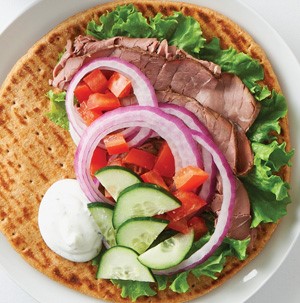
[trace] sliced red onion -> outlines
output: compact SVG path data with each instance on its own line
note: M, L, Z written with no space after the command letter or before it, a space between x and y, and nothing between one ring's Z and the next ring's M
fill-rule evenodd
M128 78L132 82L133 91L138 101L139 105L146 106L157 106L158 103L154 89L149 80L137 67L130 63L124 60L117 58L111 57L105 58L98 58L90 62L82 67L75 75L71 81L67 91L66 98L66 109L68 116L69 121L73 129L74 133L76 133L78 137L81 137L84 131L87 127L77 111L76 107L74 103L74 91L78 84L86 74L98 68L103 68L103 69L116 71L122 74Z
M199 162L199 154L196 142L193 138L190 129L178 118L167 114L157 107L145 106L131 106L129 107L122 107L106 113L89 126L86 130L79 143L75 157L75 172L82 189L90 201L101 201L104 197L92 180L90 173L90 164L93 153L100 140L113 131L127 127L144 127L152 130L158 133L161 137L167 141L175 159L175 165L176 171L190 165L197 166Z
M150 138L153 132L151 129L145 128L141 128L138 134L137 134L131 138L127 140L129 147L137 147L143 144L144 142Z
M154 273L160 275L170 275L187 270L191 269L207 260L215 251L220 245L224 239L229 229L233 213L236 191L236 183L234 174L223 154L217 149L216 149L213 141L205 135L198 132L199 133L194 133L193 138L211 154L222 179L223 189L223 200L215 230L210 239L206 244L178 265L165 270L155 270Z
M205 125L201 123L199 119L190 111L184 107L175 104L165 103L159 103L159 107L165 112L181 119L191 130L195 130L200 132L211 138L211 136L208 130Z

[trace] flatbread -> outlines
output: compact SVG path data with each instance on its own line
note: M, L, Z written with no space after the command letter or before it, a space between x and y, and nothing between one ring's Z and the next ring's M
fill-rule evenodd
M87 23L92 19L98 20L99 15L111 10L118 4L128 3L124 2L114 2L96 7L71 17L52 30L32 47L16 64L4 82L0 92L0 129L1 137L0 150L1 154L0 195L0 229L17 252L32 266L54 280L85 294L113 302L130 302L130 299L121 299L120 290L108 281L95 279L95 267L88 263L74 263L64 259L54 253L47 247L42 239L38 228L37 219L39 204L44 194L51 184L60 179L75 177L73 165L75 146L67 131L55 125L46 118L45 114L49 109L49 101L44 94L51 88L48 83L57 60L58 53L64 49L67 39L71 39L80 34L84 34ZM150 0L152 1L132 1L145 16L153 16L158 12L168 15L177 10L192 16L200 22L205 37L209 40L214 36L220 37L223 48L231 46L252 56L262 63L266 75L263 83L270 88L280 92L280 87L275 74L264 52L246 32L226 17L209 9L187 4ZM205 294L226 281L256 256L267 243L277 224L260 224L257 239L247 261L239 261L234 258L230 259L217 281L203 276L199 280L190 276L191 291L184 294L176 294L169 290L159 291L157 296L148 298L144 297L138 299L137 302L184 302ZM282 137L289 144L288 122L286 117L281 122L283 128ZM289 170L286 168L281 172L285 180L289 181Z

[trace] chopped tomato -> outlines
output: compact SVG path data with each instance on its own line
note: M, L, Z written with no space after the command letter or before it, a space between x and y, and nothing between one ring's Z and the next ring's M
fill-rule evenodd
M107 88L108 81L103 73L98 69L93 70L93 71L83 78L83 80L88 86L91 90L91 91L95 93L98 92L104 92Z
M187 219L185 218L183 218L177 221L171 220L168 225L168 228L175 230L181 233L186 234L190 231L190 229L187 224Z
M129 149L129 147L122 133L120 132L118 133L116 133L108 135L104 138L104 143L108 153L111 155L123 153L128 151Z
M196 241L198 240L208 232L208 228L206 224L204 219L200 217L196 217L196 216L192 218L191 218L187 223L189 227L193 228L194 232L194 238Z
M162 219L170 221L169 222L169 225L168 223L167 228L172 229L181 233L185 234L189 232L190 230L190 228L187 223L187 219L186 218L180 219L182 220L175 221L169 216L166 213L161 215L157 215L154 217Z
M160 186L168 190L168 187L162 177L154 170L151 170L141 175L141 179L142 178L144 182L155 184Z
M154 166L154 170L156 170L161 176L168 177L173 177L175 173L175 163L173 155L167 143L168 142L163 142L163 143L159 151L158 156L156 162Z
M195 193L178 190L173 193L173 195L181 201L182 205L182 206L167 213L174 221L177 221L190 215L193 214L198 211L205 206L206 206L207 203L197 195Z
M102 115L102 113L100 112L96 112L91 110L87 108L86 102L83 102L79 105L81 106L77 109L83 120L84 120L85 124L89 126L92 122Z
M121 74L117 72L114 72L112 76L109 78L108 83L108 88L116 97L121 98L128 96L131 92L132 88L131 81Z
M91 160L90 170L92 175L94 175L96 171L103 167L107 165L107 152L103 149L99 147L96 147Z
M87 101L87 107L91 110L98 112L107 111L115 109L121 106L119 99L113 94L109 92L105 93L94 93L90 95Z
M152 169L156 160L156 156L146 151L134 148L133 148L129 150L128 154L124 157L123 161L124 163L136 165L144 168L150 170Z
M188 166L180 170L175 174L174 179L174 183L177 189L183 190L186 191L191 191L196 189L206 181L209 175L204 171L201 169L197 167L192 166Z
M77 85L77 86L74 91L74 94L76 98L79 102L80 103L84 101L87 101L89 97L92 92L90 88L85 83L81 82Z

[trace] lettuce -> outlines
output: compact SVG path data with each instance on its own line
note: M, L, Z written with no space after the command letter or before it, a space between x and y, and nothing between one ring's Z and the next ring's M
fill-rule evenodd
M66 92L55 93L51 90L47 92L47 96L49 99L51 104L50 109L50 110L46 115L50 120L59 126L63 128L68 130L69 128L69 123L65 107L65 102Z
M237 240L229 238L225 238L225 239L219 248L215 252L212 256L211 256L204 262L192 269L188 271L183 272L173 276L174 277L169 278L170 282L170 289L175 292L180 293L186 292L190 289L187 279L189 272L197 278L199 278L202 276L207 276L215 280L218 278L218 274L221 273L225 265L228 256L236 256L239 260L243 260L247 257L246 250L250 240L250 238L243 240ZM196 250L200 248L210 239L210 235L208 234L193 244L192 251Z
M223 50L220 45L220 40L217 38L213 38L210 43L208 43L204 46L199 55L202 59L206 60L211 61L221 66L222 71L235 74L239 77L248 88L255 96L257 100L261 101L267 97L271 94L267 87L261 87L257 82L264 79L264 73L263 68L258 61L252 58L248 55L242 52L238 52L234 49L230 48Z
M134 303L139 297L144 296L152 296L156 295L156 293L151 287L149 282L134 281L126 280L111 280L113 284L121 288L121 298L125 298L129 297Z
M289 184L281 179L276 173L279 172L283 165L291 165L290 161L295 151L286 152L286 143L279 144L277 141L273 141L268 144L264 144L257 142L252 143L252 147L254 154L254 168L243 180L248 192L251 204L253 215L252 227L257 227L260 223L277 222L282 216L286 215L286 206L291 202L289 194Z
M256 120L247 133L248 138L253 142L263 142L273 140L277 139L275 136L271 136L272 132L280 134L281 130L279 123L279 119L285 117L287 113L287 106L285 98L280 94L274 91L273 91L270 97L265 99L261 104L261 109L259 114Z
M161 14L157 14L154 18L150 18L149 22L132 4L119 6L115 10L99 17L100 24L97 24L94 20L88 23L86 33L98 39L105 39L117 36L137 37L139 38L152 37L160 40L167 39L168 43L176 46L190 53L198 53L205 43L205 39L202 35L202 31L198 22L191 17L185 16L180 12L176 12L171 16L165 17Z

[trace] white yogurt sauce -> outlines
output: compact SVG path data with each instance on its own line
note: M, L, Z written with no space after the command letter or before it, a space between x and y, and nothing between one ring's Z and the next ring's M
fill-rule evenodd
M41 234L45 242L49 248L59 255L69 260L76 262L85 262L90 260L97 256L101 249L102 245L102 236L98 227L87 208L87 204L90 202L82 191L77 180L73 179L64 179L56 182L48 189L43 198L40 205L38 217L38 223Z

